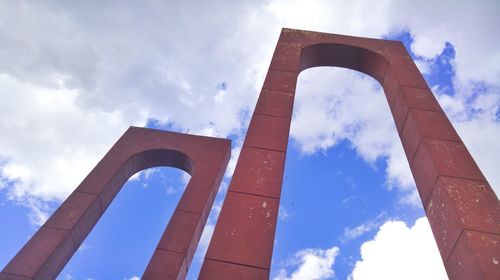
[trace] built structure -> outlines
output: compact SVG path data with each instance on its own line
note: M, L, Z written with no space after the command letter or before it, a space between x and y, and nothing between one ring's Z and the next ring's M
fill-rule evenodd
M500 279L500 202L440 106L402 43L397 41L364 38L287 29L283 29L280 36L245 139L242 150L199 276L200 279L269 279L270 268L297 77L303 69L320 66L344 67L370 75L382 85L434 236L450 279ZM127 178L139 170L156 165L175 166L190 172L192 177L144 275L144 279L181 279L185 276L228 159L229 141L135 128L131 128L118 142L77 189L6 267L1 274L0 279L23 279L53 277L58 273L81 243Z

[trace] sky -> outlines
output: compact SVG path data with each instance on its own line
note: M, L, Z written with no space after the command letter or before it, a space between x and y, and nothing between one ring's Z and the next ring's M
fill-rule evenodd
M196 278L219 212L260 90L282 27L358 36L401 40L411 54L439 102L498 196L500 192L498 161L500 157L500 61L500 1L355 1L274 0L234 1L5 1L0 1L0 181L0 266L4 267L35 231L78 185L99 160L130 125L232 139L232 156L187 278ZM297 86L271 271L271 279L447 279L387 104L380 85L371 77L346 69L320 67L302 71ZM190 177L181 170L163 167L144 170L131 178L61 274L59 279L139 279Z

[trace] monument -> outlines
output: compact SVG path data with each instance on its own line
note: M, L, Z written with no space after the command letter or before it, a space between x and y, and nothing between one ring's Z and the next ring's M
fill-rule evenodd
M500 279L500 202L446 116L402 43L397 41L364 38L288 29L283 29L281 33L263 86L219 217L199 275L199 279L268 279L269 275L296 84L299 73L308 68L320 66L344 67L370 75L382 85L426 213L448 275L450 279ZM227 140L166 132L140 128L130 128L82 183L2 271L0 279L44 279L56 277L95 224L128 177L141 169L162 165L177 167L191 173L192 177L163 235L143 276L144 279L183 279L187 272L229 157L230 146Z

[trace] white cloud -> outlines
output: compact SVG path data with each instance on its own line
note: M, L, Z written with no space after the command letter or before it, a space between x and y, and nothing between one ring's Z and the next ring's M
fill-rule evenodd
M65 3L0 1L0 144L0 188L16 203L29 207L32 211L31 219L36 223L43 223L51 209L50 202L63 200L79 183L129 125L144 125L150 117L178 130L215 136L240 135L245 131L272 54L281 27L287 27L378 38L404 30L410 32L414 40L411 49L421 57L417 62L421 71L431 73L433 60L449 41L454 47L457 55L453 61L455 96L446 96L435 90L442 105L496 192L500 194L500 176L498 168L500 129L497 114L500 103L500 46L499 35L498 1L346 1L272 1L218 1L190 3L186 1L102 3L98 8L86 1ZM301 74L291 135L305 154L330 148L343 140L348 140L361 157L371 165L378 159L387 160L387 186L398 190L404 203L419 204L418 195L381 89L373 79L346 70L330 69L326 71L312 69ZM411 279L446 279L428 224L423 217L411 229L401 222L386 222L373 240L365 243L361 250L363 259L358 262L352 274L353 279ZM297 253L288 270L282 270L276 279L325 279L334 275L333 265L339 250L334 247L327 249L305 249ZM220 210L219 200L203 233L199 249L205 251L214 227L214 218ZM231 177L241 145L236 143L226 177ZM352 227L349 236L360 235L372 226ZM474 86L483 83L486 91L477 93ZM228 86L222 91L218 87L222 82Z
M63 89L51 90L35 85L30 85L4 74L0 74L0 108L3 118L0 127L1 134L5 136L0 138L0 147L4 161L0 166L0 174L3 179L3 187L9 186L8 191L9 198L28 206L34 210L33 218L38 223L44 220L48 209L45 202L64 199L81 181L85 175L112 144L125 131L127 120L120 112L105 112L100 110L86 111L75 105L79 92Z
M329 279L335 275L333 268L335 261L335 259L339 253L339 247L333 247L326 249L306 249L298 251L291 260L288 261L288 267L295 267L294 271L290 273L284 268L278 271L278 275L273 278L275 280L314 280Z
M497 1L424 3L412 1L379 1L375 4L368 1L275 1L253 1L249 3L220 1L192 4L186 1L150 2L138 5L132 1L117 5L101 4L98 9L88 2L44 3L1 2L0 12L0 126L1 188L6 189L10 198L33 209L39 222L46 213L46 201L62 201L70 193L129 125L143 125L150 117L179 130L225 137L230 134L240 135L245 129L281 26L379 38L406 29L414 38L412 49L429 63L442 49L446 41L455 46L456 56L453 63L456 74L454 82L459 95L449 103L459 104L453 117L455 123L472 106L466 102L472 95L471 85L482 81L498 97L500 81L500 44L495 34L499 33ZM331 82L313 86L316 92L328 93L326 97L307 92L310 102L298 95L293 135L306 153L326 149L347 138L363 159L372 164L377 158L387 157L388 167L386 171L388 186L396 186L401 192L403 202L418 203L410 174L394 130L388 110L380 90L370 78L341 73L335 77L324 74ZM498 121L468 116L466 123L456 125L460 133L497 191L500 184L492 159L499 156L498 145L477 135L476 128L489 129L486 133L497 137ZM479 106L494 102L478 99ZM360 110L352 110L351 104L361 104ZM324 123L324 128L307 124ZM427 65L421 62L420 69L428 69ZM220 86L223 82L226 86L222 93ZM335 93L325 90L334 87ZM324 101L336 101L328 105Z
M417 219L414 226L408 227L403 221L390 221L381 226L374 239L366 242L361 247L361 260L357 261L352 273L348 278L352 280L375 279L399 280L400 279L448 279L429 225L427 218L423 217Z
M395 24L399 24L406 27L414 36L414 43L411 48L418 54L429 58L436 55L444 46L444 42L449 42L455 46L456 54L455 64L458 79L463 82L470 80L481 80L494 85L500 85L500 50L498 37L490 35L500 33L500 27L497 12L500 7L500 2L490 0L473 2L463 1L442 1L438 2L429 1L397 1L392 4L391 20Z
M155 167L151 168L147 168L149 169L142 170L136 173L129 178L129 181L138 181L142 179L143 180L147 180L153 175L156 173L157 173L161 170L158 168Z
M328 1L324 0L316 1L304 1L294 0L292 1L280 0L270 2L268 8L276 19L278 25L300 29L311 30L315 30L333 33L363 36L377 36L388 33L395 28L387 18L388 9L390 8L391 1L386 0L378 1L374 6L372 3L361 1Z
M138 276L133 276L130 278L124 278L124 280L140 280L140 277Z
M386 212L383 212L378 215L372 219L367 221L360 225L353 227L348 227L344 228L344 231L341 237L340 236L340 241L343 243L353 240L361 236L370 231L374 230L374 229L379 227L386 219L387 221L387 216Z
M343 237L351 240L360 236L366 232L378 227L378 231L373 239L363 243L360 248L361 259L356 262L348 279L352 280L377 279L397 280L402 279L434 279L438 280L448 279L427 218L423 217L417 219L413 226L408 226L402 221L389 221L382 223L386 216L384 212L373 219L357 227L345 229ZM327 249L304 249L299 251L290 259L283 263L274 278L275 280L296 279L329 279L334 277L334 271L333 267L336 257L339 253L339 247L334 247Z
M413 38L411 49L420 57L416 62L423 73L430 74L436 58L443 50L447 41L454 46L456 56L451 62L456 73L453 82L456 96L443 96L436 90L441 103L496 192L500 192L500 180L494 171L496 167L491 160L500 156L497 145L492 139L498 139L498 117L500 89L500 42L497 37L487 35L498 33L500 25L494 11L498 10L499 4L494 1L483 1L479 4L462 1L458 3L454 2L427 3L404 1L389 2L383 1L375 7L364 1L352 1L342 4L342 14L335 13L334 3L324 4L322 12L308 26L312 29L330 32L378 37L404 30L409 32ZM401 193L400 202L418 206L420 202L407 161L392 124L392 120L379 89L371 79L354 74L340 73L347 70L323 70L311 69L302 73L299 81L294 123L291 132L305 154L330 148L342 140L348 140L361 157L371 164L378 158L386 158L387 164L386 174L388 188L396 187ZM308 7L294 3L287 8L280 6L273 10L293 14L302 9L307 13ZM293 27L301 27L301 18L283 15ZM479 83L487 91L478 93L475 88ZM492 138L479 137L479 130ZM467 15L468 21L463 20L465 10L470 11ZM356 21L355 18L366 18L368 21ZM485 118L483 112L488 112L490 118ZM328 15L330 20L320 20ZM479 111L476 106L483 106ZM488 103L490 108L484 108Z
M296 140L303 153L309 154L330 148L344 140L349 141L351 145L365 161L373 166L378 159L384 158L387 162L387 182L389 188L396 187L401 192L402 201L415 205L420 203L404 152L396 131L389 108L379 84L370 77L348 70L337 68L314 68L304 71L300 76L291 129L291 137Z
M169 6L158 7L152 3L138 7L102 5L97 11L85 3L55 6L48 2L35 4L3 3L0 9L0 114L2 120L0 145L2 188L7 188L10 198L31 208L38 223L42 222L48 209L36 206L48 201L61 201L72 191L129 125L144 125L149 117L172 125L179 130L224 137L231 133L240 133L242 120L249 116L244 114L256 97L255 84L259 70L254 59L267 60L258 45L251 54L243 39L252 37L243 33L254 26L225 24L234 21L234 17L220 16L218 21L212 21L210 10L222 10L221 6L237 11L246 7L223 3L192 7L183 2L179 3L178 11L190 11L185 18ZM222 103L217 95L217 84L223 80L227 85ZM190 21L194 17L207 23L203 27L218 33L206 33ZM213 38L223 38L222 42L214 43ZM264 45L272 52L272 43ZM171 28L181 24L185 29ZM271 43L275 38L269 35L268 39ZM238 31L228 26L238 26Z
M445 41L442 40L446 37L441 34L446 32L436 32L433 34L428 34L416 36L414 37L414 41L411 46L411 50L416 54L422 56L427 59L433 59L440 55L445 46Z

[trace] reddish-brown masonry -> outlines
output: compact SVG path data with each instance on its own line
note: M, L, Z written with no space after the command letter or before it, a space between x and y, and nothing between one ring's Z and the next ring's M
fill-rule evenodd
M125 133L77 188L9 263L0 274L0 279L54 279L59 273L92 229L128 178L140 170L156 166L170 166L179 168L191 174L191 178L159 242L143 276L144 279L184 279L207 219L229 159L230 151L230 140L196 136L141 128L131 127Z
M200 273L199 279L267 279L269 274L296 83L298 74L305 69L318 66L332 66L350 68L370 75L382 84L426 212L448 274L451 279L500 279L500 204L496 196L442 110L401 42L285 29L281 32L226 198ZM217 190L229 157L229 141L225 140L137 128L130 128L76 190L2 271L0 279L49 279L55 277L85 238L126 180L137 171L154 166L174 166L191 173L192 177L144 274L143 279L175 279L185 277Z
M331 66L349 68L372 76L382 85L422 201L448 274L451 279L500 279L500 205L496 196L436 100L402 43L395 41L363 38L287 29L283 29L279 39L247 133L245 141L200 274L200 279L267 279L269 275L281 190L286 151L297 77L302 70L318 66Z

